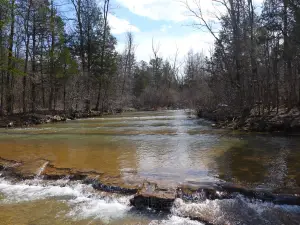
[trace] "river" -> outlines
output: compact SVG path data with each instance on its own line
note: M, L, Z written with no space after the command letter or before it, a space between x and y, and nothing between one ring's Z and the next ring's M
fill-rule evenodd
M226 182L257 190L264 190L275 193L300 194L300 138L266 134L251 134L218 129L213 129L210 122L195 117L183 111L133 112L101 118L78 120L65 123L49 124L29 128L9 129L0 129L0 158L30 163L41 159L46 160L58 168L70 168L83 171L94 171L101 174L109 183L117 185L137 186L146 181L159 183L165 186L174 187L181 185L196 187L203 184L210 185L221 182ZM232 199L214 200L204 200L200 202L187 202L177 198L169 214L151 210L139 211L130 206L129 201L132 196L100 192L79 181L71 181L66 178L54 181L44 180L40 177L31 180L17 181L1 175L0 180L0 224L203 224L188 218L199 217L207 218L212 224L300 224L300 206L277 205L272 203L248 199L239 195ZM34 169L42 172L43 167Z

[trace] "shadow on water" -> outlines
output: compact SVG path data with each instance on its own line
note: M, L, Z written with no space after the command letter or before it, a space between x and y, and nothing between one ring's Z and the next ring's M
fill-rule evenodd
M288 140L284 138L277 137L277 140L267 137L254 135L254 136L243 137L239 142L234 144L224 151L216 158L216 162L218 165L219 178L223 180L248 186L250 187L268 189L275 191L292 191L299 190L300 184L299 179L300 165L299 163L300 151L294 146L299 140Z

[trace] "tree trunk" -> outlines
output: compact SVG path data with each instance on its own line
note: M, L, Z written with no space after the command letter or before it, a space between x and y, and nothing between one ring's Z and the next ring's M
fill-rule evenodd
M40 52L41 50L40 55L40 65L41 81L42 97L42 101L43 109L47 108L46 107L45 92L44 78L43 69L43 36L41 35L40 39L41 47Z
M66 112L66 81L64 81L63 94L63 100L64 108L64 112Z
M29 29L29 24L31 5L31 1L28 1L27 4L27 8L28 6L27 12L25 24L25 33L26 37L25 42L25 56L24 69L23 86L23 113L26 113L27 109L26 98L26 94L27 76L28 68L29 50L29 42L30 38Z
M98 85L98 91L97 100L95 108L96 111L99 111L100 102L101 92L101 82L99 82Z
M98 80L99 84L97 100L96 106L96 110L99 110L100 101L101 89L102 84L100 83L104 80L102 78L104 75L104 63L105 51L107 35L108 25L108 16L110 0L105 0L104 5L104 9L103 13L104 19L104 29L102 39L101 53L100 64L100 76L102 77L98 78Z
M53 110L52 109L52 105L54 96L54 56L55 34L55 30L54 32L55 27L54 22L55 24L54 11L54 0L52 0L51 3L51 42L50 59L50 77L49 75L50 81L50 88L49 99L49 103L48 108L49 106L49 111Z
M36 111L36 86L35 82L36 64L36 22L35 15L34 13L33 19L33 23L32 40L32 70L31 87L32 85L31 94L32 104L31 111L34 112Z
M12 61L13 56L14 36L15 16L15 0L11 0L10 16L11 22L9 39L8 58L8 68L6 80L6 104L7 114L12 114L13 112L13 108L12 104L13 98L13 93L11 89L11 85L9 85L13 82L11 79L12 75L13 63L13 59Z
M3 29L1 24L0 29L0 60L1 76L1 88L0 95L1 93L0 111L0 115L1 117L3 113L4 95L4 71L3 67L4 63L4 59L3 44ZM0 12L0 20L2 20L2 16Z
M291 99L291 92L290 88L291 82L291 75L292 77L291 71L292 67L291 62L289 48L288 29L288 0L283 0L284 5L283 8L283 26L284 46L284 60L285 64L284 68L285 86L285 94L287 99L286 100L286 106L289 108L287 109L291 109L292 104Z

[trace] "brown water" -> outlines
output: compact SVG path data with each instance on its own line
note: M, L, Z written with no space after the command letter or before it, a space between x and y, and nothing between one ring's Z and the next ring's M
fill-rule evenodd
M70 121L66 123L52 124L25 129L0 130L0 157L20 161L33 161L40 158L48 160L57 167L102 172L111 183L135 185L147 180L160 182L170 186L185 184L196 186L203 183L212 183L226 181L249 187L287 193L300 193L300 137L285 137L257 134L246 134L212 129L209 122L189 116L183 111L162 111L160 112L147 112L129 113L97 119ZM170 216L155 212L135 212L129 205L129 197L121 196L108 196L103 193L96 193L89 186L64 180L50 183L40 180L13 183L2 177L0 181L0 224L165 224L200 224L183 218L193 213L199 215L205 213L214 218L215 224L285 224L294 224L298 224L300 208L280 206L257 202L249 202L243 198L209 201L197 204L190 204L177 200Z

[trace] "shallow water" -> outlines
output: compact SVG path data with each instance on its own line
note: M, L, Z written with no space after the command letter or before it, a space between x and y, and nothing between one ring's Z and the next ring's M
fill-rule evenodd
M31 161L42 158L48 160L58 168L74 168L80 170L94 170L102 173L113 183L131 184L140 183L144 180L156 181L171 186L182 184L196 185L226 181L252 188L263 189L286 193L299 193L300 179L300 138L274 136L263 134L250 134L211 129L210 122L192 117L181 111L146 112L130 113L102 118L73 121L65 123L51 124L24 129L0 130L0 157L20 161ZM129 197L96 192L89 186L65 180L50 182L38 180L15 183L4 178L0 179L0 224L201 224L186 218L200 217L207 218L217 224L299 224L300 207L277 206L270 203L255 202L239 197L229 200L218 200L195 203L186 203L179 199L175 203L170 215L150 211L144 212L137 212L129 206Z

